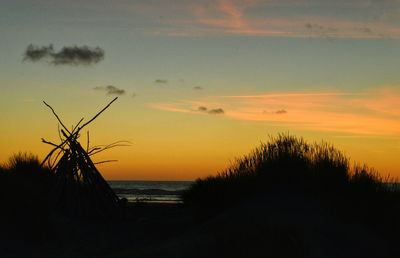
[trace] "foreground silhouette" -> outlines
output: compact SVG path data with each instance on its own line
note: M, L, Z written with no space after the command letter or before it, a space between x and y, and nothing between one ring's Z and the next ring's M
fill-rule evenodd
M384 194L390 195L392 191L388 187L385 181L378 173L364 165L351 167L349 158L331 145L326 142L310 144L303 139L287 134L280 134L275 138L271 137L270 141L262 144L248 155L238 159L229 168L215 176L210 176L204 179L198 179L186 193L183 197L186 204L202 205L208 207L223 208L250 196L278 189L284 191L295 191L317 195L321 197L342 198L359 198L359 202L366 196L374 198Z
M223 250L231 250L230 254L237 258L237 252L242 252L255 256L269 254L273 257L398 257L397 239L400 228L399 218L400 214L400 191L396 184L389 184L376 172L366 166L350 166L350 159L328 143L310 144L303 139L287 134L282 134L261 145L248 155L238 159L232 166L217 175L197 180L183 196L186 205L194 209L199 220L214 221L221 229L224 246Z
M350 160L329 144L310 144L299 138L284 133L262 145L250 154L240 159L228 169L215 176L197 180L184 195L185 204L128 204L123 217L109 219L86 220L52 215L53 208L48 201L54 181L54 173L42 167L35 156L27 154L15 154L6 165L0 166L1 205L0 222L4 233L0 237L0 257L350 257L400 257L398 241L400 206L400 193L398 189L389 187L379 175L366 167L350 167Z
M86 149L83 148L78 140L82 129L86 127L108 108L118 98L116 97L90 120L81 125L83 117L71 131L67 128L51 106L44 102L45 105L50 108L62 128L59 132L61 143L57 144L42 139L43 142L54 147L40 165L48 164L54 175L56 181L52 195L54 206L61 212L70 216L85 217L91 218L96 217L104 217L117 216L119 211L121 201L108 184L97 169L94 162L92 161L91 156L112 147L119 146L118 142L104 147L89 147L89 133L88 136Z

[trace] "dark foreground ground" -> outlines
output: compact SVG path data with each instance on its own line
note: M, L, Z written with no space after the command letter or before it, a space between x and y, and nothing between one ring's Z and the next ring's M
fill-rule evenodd
M50 217L46 225L32 225L22 221L17 224L3 221L0 238L0 257L352 257L400 257L398 238L389 237L377 227L343 219L326 205L297 194L283 193L276 193L257 197L219 213L189 208L175 204L130 204L126 212L126 219L106 220L76 221L58 217Z

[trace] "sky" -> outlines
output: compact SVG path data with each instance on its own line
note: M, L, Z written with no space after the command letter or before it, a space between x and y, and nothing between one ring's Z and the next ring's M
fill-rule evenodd
M118 141L130 141L130 145L111 149L94 156L94 161L114 159L119 162L100 164L98 168L106 179L189 180L218 173L265 141L281 132L288 132L312 142L329 141L351 158L352 162L373 167L384 176L400 177L400 7L399 0L336 0L264 0L212 0L196 1L140 0L88 1L66 0L2 0L0 4L0 163L4 163L14 152L31 152L43 159L52 147L41 142L42 138L55 143L59 143L58 122L42 101L51 104L68 128L76 125L82 117L87 121L117 96L117 101L88 127L91 146L105 145ZM81 136L82 145L87 142L85 129Z

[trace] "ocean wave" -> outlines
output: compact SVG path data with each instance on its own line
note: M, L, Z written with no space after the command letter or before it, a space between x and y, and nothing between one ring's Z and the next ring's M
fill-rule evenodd
M163 196L174 195L178 196L182 194L185 191L183 190L175 190L153 189L135 189L117 188L113 188L114 192L118 195L118 194L133 195L159 195Z
M192 182L178 181L108 181L111 187L117 195L121 198L126 198L130 202L145 202L168 203L178 203L182 202L181 196L184 191L189 188Z

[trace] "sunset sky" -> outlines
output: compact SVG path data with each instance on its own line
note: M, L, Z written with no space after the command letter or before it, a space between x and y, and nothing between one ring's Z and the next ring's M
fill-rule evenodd
M155 0L101 0L2 0L0 4L0 163L5 162L11 154L21 151L35 152L42 160L52 147L41 143L41 138L58 143L57 121L42 101L51 104L67 126L73 126L83 117L88 120L115 97L120 97L111 107L88 127L91 145L107 144L120 140L130 141L132 146L116 148L93 157L95 161L116 158L118 162L99 165L99 169L107 179L152 179L189 180L216 173L227 167L235 158L245 154L279 132L288 132L311 141L328 141L351 157L352 162L369 164L384 175L400 176L400 1L396 0L295 0L235 1L231 0L179 1ZM86 143L86 130L80 138Z

